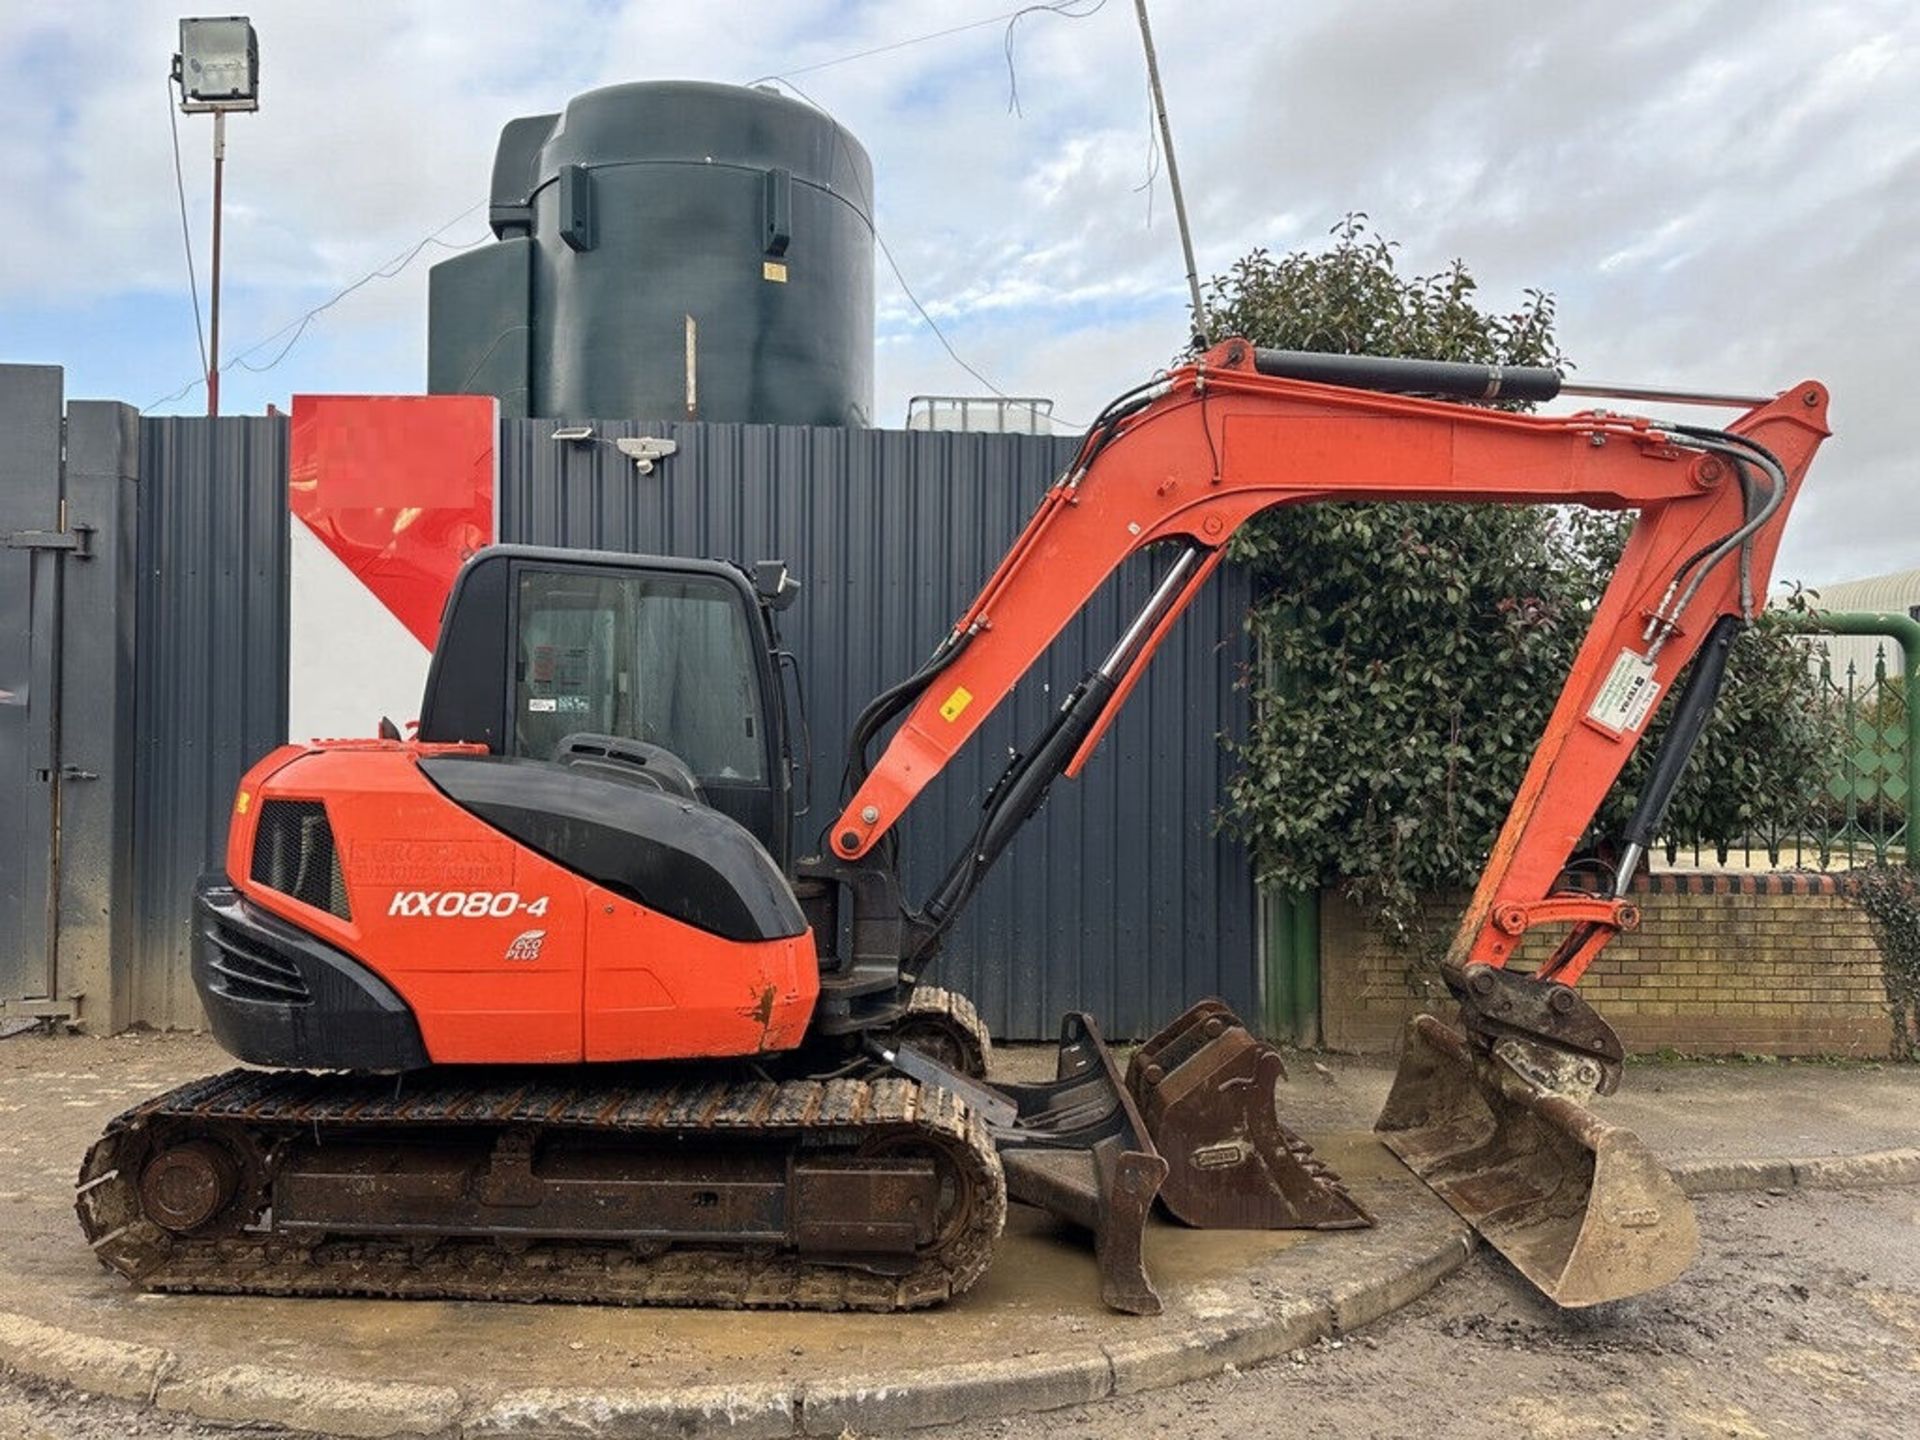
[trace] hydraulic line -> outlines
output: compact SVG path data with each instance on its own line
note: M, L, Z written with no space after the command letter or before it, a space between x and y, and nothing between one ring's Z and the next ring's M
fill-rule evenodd
M964 650L972 638L972 631L952 633L943 639L923 666L905 679L886 689L869 701L856 719L849 736L846 773L843 777L843 798L865 780L869 768L867 750L877 730L913 702Z
M863 783L869 771L868 748L878 731L915 701L931 682L956 660L973 637L970 631L955 631L943 639L921 669L875 696L862 710L850 732L846 767L843 777L843 798ZM1069 467L1056 484L1077 484L1109 441L1119 423L1167 392L1169 385L1163 377L1132 387L1107 403L1091 423Z
M1747 622L1743 616L1722 615L1715 623L1696 658L1675 704L1673 717L1639 801L1622 834L1623 849L1615 875L1614 896L1624 896L1640 859L1649 847L1722 688L1732 647Z
M1702 558L1670 608L1664 599L1649 623L1648 638L1652 643L1647 658L1657 655L1669 633L1708 576L1736 548L1744 552L1748 541L1784 503L1789 488L1785 470L1771 452L1757 443L1729 432L1695 430L1690 427L1674 427L1673 433L1685 436L1692 447L1727 456L1737 468L1747 463L1756 463L1768 474L1770 493L1742 524L1715 543ZM1742 613L1751 613L1752 599L1746 566L1743 560ZM1692 559L1675 576L1676 583L1693 563Z
M1742 600L1747 613L1753 611L1749 573L1751 537L1784 503L1788 485L1785 469L1770 450L1748 437L1728 432L1700 432L1687 427L1678 427L1681 432L1708 446L1724 443L1750 452L1747 458L1767 472L1772 490L1759 513L1754 516L1737 536L1742 548ZM1740 458L1727 451L1744 481L1745 473Z

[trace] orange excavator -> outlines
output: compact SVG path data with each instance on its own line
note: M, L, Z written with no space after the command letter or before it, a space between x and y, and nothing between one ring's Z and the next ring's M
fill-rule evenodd
M1688 1264L1696 1241L1688 1202L1643 1146L1581 1105L1620 1081L1622 1045L1574 987L1605 943L1639 921L1627 888L1720 685L1732 640L1758 609L1792 498L1825 431L1826 391L1804 382L1715 431L1595 410L1545 418L1488 406L1572 390L1550 370L1270 351L1234 339L1109 404L993 574L918 670L871 701L849 736L844 807L807 854L794 841L792 736L777 619L798 588L782 567L497 546L472 557L449 595L415 736L282 746L245 775L235 799L226 867L197 893L194 975L217 1039L248 1065L142 1102L112 1123L84 1160L76 1205L101 1261L153 1290L897 1309L943 1302L985 1270L1010 1197L1042 1206L1093 1232L1104 1298L1124 1311L1157 1309L1140 1237L1155 1199L1189 1225L1349 1229L1370 1217L1276 1112L1280 1058L1219 1002L1201 1002L1119 1065L1087 1015L1066 1017L1053 1082L997 1086L986 1079L989 1040L970 1004L924 980L958 914L1058 778L1079 773L1158 646L1251 516L1271 506L1332 500L1548 503L1636 511L1634 528L1445 961L1460 1024L1418 1018L1377 1131L1410 1167L1555 1301L1586 1305L1663 1284ZM919 796L1119 564L1150 549L1162 567L1148 603L984 798L978 824L931 896L904 896L893 834ZM1657 705L1678 685L1673 724L1601 891L1565 889L1561 877ZM1530 971L1510 963L1536 927L1565 928L1557 950Z

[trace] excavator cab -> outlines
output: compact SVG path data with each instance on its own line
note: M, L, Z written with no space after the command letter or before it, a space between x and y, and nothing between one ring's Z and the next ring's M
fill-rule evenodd
M422 705L418 738L428 742L479 741L496 755L554 762L648 782L715 809L751 832L784 872L791 867L794 755L791 749L774 616L798 591L782 565L764 566L754 575L724 562L502 546L484 551L462 569L449 598Z

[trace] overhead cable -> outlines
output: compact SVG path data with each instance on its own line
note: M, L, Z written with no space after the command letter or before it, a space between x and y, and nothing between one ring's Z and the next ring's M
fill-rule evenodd
M266 373L282 361L318 316L374 280L397 277L428 246L454 251L470 249L490 238L490 231L465 242L448 242L439 237L488 203L483 198L436 228L396 256L339 289L319 304L284 324L223 363L220 368L223 374L237 367L256 373ZM178 390L143 407L143 413L183 398L206 381L204 375L189 382ZM269 362L258 365L249 362L249 358L270 346L290 331L294 332Z
M186 265L200 360L200 373L204 377L209 370L204 327L202 321L184 185L177 117L174 106L174 80L170 74L167 80L167 108L171 126L173 160Z
M866 223L872 236L901 290L951 360L976 381L1000 399L1039 415L1037 406L1013 397L960 355L943 330L917 296L872 216L873 200L863 185L861 197L866 213ZM785 75L762 77L784 85L803 101L824 115L829 113L814 98ZM857 181L861 171L846 151L844 133L836 121L835 134ZM1077 423L1061 417L1050 416L1074 431L1084 428Z

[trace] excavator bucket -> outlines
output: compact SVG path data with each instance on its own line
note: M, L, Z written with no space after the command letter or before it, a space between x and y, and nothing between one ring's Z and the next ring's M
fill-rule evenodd
M1210 1000L1198 1003L1138 1048L1129 1065L1125 1081L1155 1146L1170 1167L1159 1198L1173 1216L1196 1228L1286 1229L1343 1229L1369 1226L1373 1219L1300 1137L1277 1119L1276 1086L1287 1075L1279 1052L1256 1039L1224 1003Z
M1686 1196L1646 1146L1630 1132L1602 1121L1577 1102L1526 1079L1500 1060L1479 1053L1462 1035L1432 1016L1421 1015L1410 1024L1402 1061L1375 1130L1402 1161L1549 1298L1565 1308L1590 1306L1644 1292L1675 1279L1692 1260L1699 1240L1692 1210Z
M1157 1314L1162 1306L1145 1267L1144 1232L1156 1195L1176 1218L1196 1228L1355 1228L1373 1221L1307 1144L1277 1120L1275 1083L1285 1075L1278 1053L1255 1038L1224 1004L1210 1000L1194 1007L1142 1046L1124 1078L1090 1016L1076 1012L1064 1017L1053 1081L989 1086L945 1071L905 1045L887 1057L902 1073L956 1090L982 1116L1000 1153L1010 1197L1046 1210L1093 1233L1105 1303L1126 1313Z

